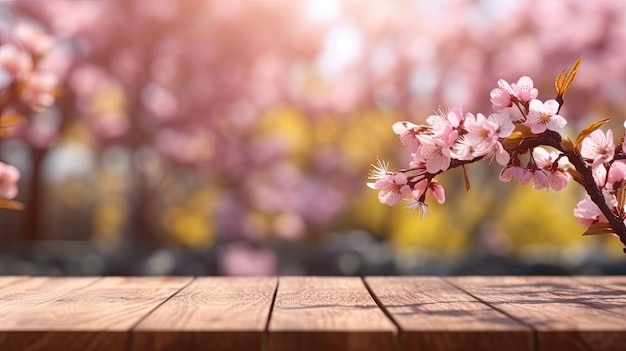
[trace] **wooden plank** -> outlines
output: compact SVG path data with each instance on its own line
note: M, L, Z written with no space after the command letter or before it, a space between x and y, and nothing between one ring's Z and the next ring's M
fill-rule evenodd
M125 350L128 344L129 330L156 307L191 281L191 278L160 278L134 277L130 278L113 277L101 279L86 287L63 295L54 294L45 299L43 294L34 289L29 291L35 296L42 296L37 298L40 302L35 304L28 297L20 299L2 301L14 304L10 312L0 315L0 343L2 351L19 350L58 350L61 346L64 351ZM52 278L52 284L63 285L80 278ZM21 287L25 284L16 284L15 288Z
M597 286L601 286L607 289L615 291L619 291L626 292L626 276L578 276L574 277L580 284Z
M30 278L27 276L0 276L0 288L1 288L23 281L27 280Z
M269 325L268 347L269 351L316 350L340 351L361 350L375 350L380 351L393 350L397 329L378 307L360 278L316 277L280 277L276 298Z
M208 277L197 279L152 313L132 330L132 351L142 351L219 350L223 351L232 350L261 350L263 337L268 320L277 283L277 278L229 277Z
M375 296L400 327L400 342L402 350L460 351L489 350L528 351L532 349L533 337L532 329L479 301L449 284L440 278L432 277L366 277L366 282Z
M101 278L95 277L66 278L62 279L45 277L32 277L0 289L0 320L5 317L13 313L18 313L26 307L35 306L59 298L77 291L95 282Z
M569 291L564 293L560 293L561 295L570 294L570 295L580 291L579 295L582 301L595 307L607 310L626 317L626 277L604 276L583 276L579 277L574 277L573 288L576 292Z
M585 303L586 293L577 291L569 278L545 277L454 277L447 280L483 301L532 327L536 333L536 350L623 350L626 343L626 318L606 310L600 309Z

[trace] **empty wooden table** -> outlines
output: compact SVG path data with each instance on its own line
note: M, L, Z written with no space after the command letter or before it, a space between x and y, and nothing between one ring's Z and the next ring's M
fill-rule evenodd
M316 277L63 277L0 277L0 351L25 350L130 350L134 351L187 350L257 350L261 351L308 350L443 350L626 350L626 277Z

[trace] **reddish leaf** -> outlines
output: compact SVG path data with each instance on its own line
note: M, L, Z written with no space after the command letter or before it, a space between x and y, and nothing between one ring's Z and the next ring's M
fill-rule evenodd
M602 222L598 222L591 225L589 227L582 235L584 236L589 235L598 235L613 234L614 232L609 223Z
M582 57L580 57L567 69L558 74L555 81L555 86L558 96L563 97L566 92L572 84L577 73L580 67L582 61Z
M0 199L0 209L5 208L3 209L16 210L23 210L25 205L21 203L16 201L3 199Z
M465 165L462 166L463 171L465 184L466 190L468 193L470 189L470 182Z
M563 138L560 144L561 148L566 152L570 152L574 150L574 144L570 139L566 137L567 138Z
M604 119L590 124L583 128L583 129L578 136L574 145L574 146L578 151L580 143L595 130L596 130L611 120L611 117L609 117Z
M4 138L11 137L14 135L16 129L20 124L25 123L25 117L20 114L16 113L10 113L0 117L0 138Z

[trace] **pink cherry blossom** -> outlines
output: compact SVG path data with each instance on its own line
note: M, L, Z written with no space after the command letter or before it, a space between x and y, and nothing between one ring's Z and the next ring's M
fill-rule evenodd
M549 153L546 149L539 147L533 148L532 155L534 160L537 166L542 169L551 169L555 161L559 160L559 164L563 165L567 164L567 158L563 157L559 158L560 153L555 151Z
M568 184L571 177L569 173L561 171L554 171L556 172L551 172L549 175L549 180L548 178L550 188L555 191L559 191L565 188Z
M602 163L607 162L613 159L615 152L615 147L613 139L613 132L609 129L606 134L599 130L594 131L581 142L580 153L583 158L590 160L592 160L592 167L595 167Z
M598 205L593 202L588 194L585 194L584 198L579 202L574 210L574 216L578 218L580 224L584 226L588 226L595 223L600 222L607 222L607 218L602 213ZM615 195L611 194L606 190L603 190L603 194L606 204L612 209L617 207L618 203Z
M459 160L471 160L477 156L474 156L480 153L476 150L472 144L468 140L465 135L458 138L451 151L452 157Z
M32 58L28 53L12 44L5 44L0 47L0 70L8 74L11 79L15 79L22 80L27 78L30 74L33 68Z
M411 212L418 215L422 218L429 214L430 212L428 205L422 200L418 199L420 198L411 197L407 200L407 204L406 206L409 210Z
M410 152L416 152L419 147L419 142L416 136L421 129L426 127L416 125L410 122L403 121L394 123L392 127L393 131L399 136L401 141L403 145L407 147Z
M490 100L492 104L493 111L500 111L506 108L511 107L513 103L511 94L506 90L502 88L494 88L490 93ZM505 80L501 80L497 83L502 86L506 84L510 91L510 86ZM501 85L500 81L503 81L502 85Z
M592 168L592 175L594 179L595 184L599 187L602 188L606 185L607 179L607 168L602 164L596 165L598 166Z
M415 161L420 162L424 162L428 173L435 174L439 172L447 170L450 166L451 162L451 150L452 145L448 144L443 140L432 136L421 135L417 136L420 141L421 145L418 153L414 154Z
M12 165L0 162L0 199L14 199L18 192L18 188L17 183L20 177L20 173L18 169Z
M527 170L525 168L517 166L507 166L502 169L500 173L499 178L502 182L509 182L515 180L519 182L521 182L525 175Z
M31 23L25 22L20 22L14 27L13 31L15 38L18 43L32 54L39 57L44 55L53 48L54 42L53 38L47 34L40 28Z
M511 87L515 93L516 97L523 102L528 102L534 99L538 96L538 89L534 88L534 84L531 78L527 76L523 76L518 79L517 83L511 84Z
M612 186L614 184L626 180L626 160L617 160L612 163L610 168L607 175L606 182ZM604 168L602 165L596 168Z
M555 100L548 100L544 103L536 99L532 99L529 104L529 112L527 118L526 123L534 134L539 134L544 132L547 130L557 131L563 128L568 122L561 116L557 114L559 109L559 103Z
M588 194L585 194L584 199L579 202L574 210L574 215L578 220L580 224L584 226L588 226L599 221L602 218L606 219L601 212L598 206L593 202Z
M532 180L531 180L533 188L537 190L545 189L549 188L550 183L549 182L549 177L548 172L545 171L541 169L537 170L532 171Z
M30 105L32 109L39 111L52 106L55 100L54 90L59 83L58 75L48 72L42 72L38 71L32 73L27 82L22 92L21 98Z
M490 94L490 98L494 111L500 111L508 107L512 107L515 100L518 100L522 102L528 102L534 99L538 96L538 90L533 87L533 82L531 78L527 76L524 76L518 79L517 83L510 84L506 81L502 79L498 80L498 88L493 89Z
M380 202L388 205L389 206L394 206L404 198L411 192L411 188L408 184L406 175L400 171L396 173L390 173L373 183L366 183L370 188L380 190L378 198Z
M537 182L537 187L544 188L550 188L556 191L562 190L568 183L571 177L568 173L564 171L564 167L569 163L566 157L559 157L561 154L555 151L551 152L539 147L534 148L532 153L535 163L539 170L535 172L533 179L535 187L535 179ZM547 179L545 179L542 173L546 173Z
M426 196L427 198L431 196L435 198L435 199L439 204L443 204L445 201L445 190L436 180L432 180L428 185L427 191L426 192Z
M468 142L474 150L474 157L481 156L485 156L489 158L495 157L498 163L504 166L508 164L510 156L501 143L499 139L508 136L513 131L514 126L508 117L508 113L495 113L486 117L482 114L478 113L477 115L468 114L465 120L464 127L469 132L465 136Z

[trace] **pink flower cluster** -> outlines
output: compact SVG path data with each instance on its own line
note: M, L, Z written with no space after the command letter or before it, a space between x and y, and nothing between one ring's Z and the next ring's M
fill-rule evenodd
M621 215L624 220L624 213L626 209L623 204L620 206L617 196L617 191L626 184L626 146L623 139L617 149L613 140L613 132L607 129L606 133L600 130L595 130L581 142L580 153L592 171L593 178L597 186L602 192L606 203L612 211ZM583 200L580 201L574 211L574 214L582 225L588 226L600 222L608 222L607 218L601 211L597 204L593 202L590 196L586 194Z
M11 41L0 46L0 74L1 78L0 89L4 90L11 89L18 92L20 99L34 110L39 111L51 106L55 100L55 89L59 82L58 75L48 70L42 68L41 62L50 53L54 43L53 38L31 23L22 22L16 25L11 32Z
M17 183L20 177L20 173L18 169L11 165L0 162L0 199L13 199L17 195L18 191Z
M554 100L542 101L537 99L538 91L534 86L531 78L523 76L516 83L510 84L504 80L498 80L498 87L491 91L492 112L486 116L480 113L464 113L460 107L455 107L446 112L441 112L427 117L425 125L417 125L410 122L398 122L393 125L393 131L398 134L402 144L408 148L412 159L408 169L395 172L388 171L388 163L379 161L370 174L369 187L379 191L379 201L392 207L404 199L408 201L410 209L423 214L427 211L426 199L432 195L440 204L445 201L444 188L433 178L438 174L447 170L483 159L494 160L503 167L499 178L505 182L516 180L523 184L531 184L536 189L552 189L558 191L566 186L571 177L567 171L568 159L557 152L549 152L543 148L535 147L528 149L506 149L504 143L515 130L526 130L529 136L536 136L548 131L558 131L566 125L566 120L559 113L559 103ZM524 154L531 154L526 163L522 161Z
M35 111L40 111L51 106L55 101L56 90L59 80L57 74L46 68L51 63L49 57L54 45L54 39L40 28L29 22L19 22L10 29L9 33L4 33L6 37L6 42L0 46L0 137L9 137L17 134L18 127L24 119L22 115L25 106ZM21 174L16 167L0 162L0 200L10 200L16 197L18 190L17 183ZM25 134L33 134L32 129Z

